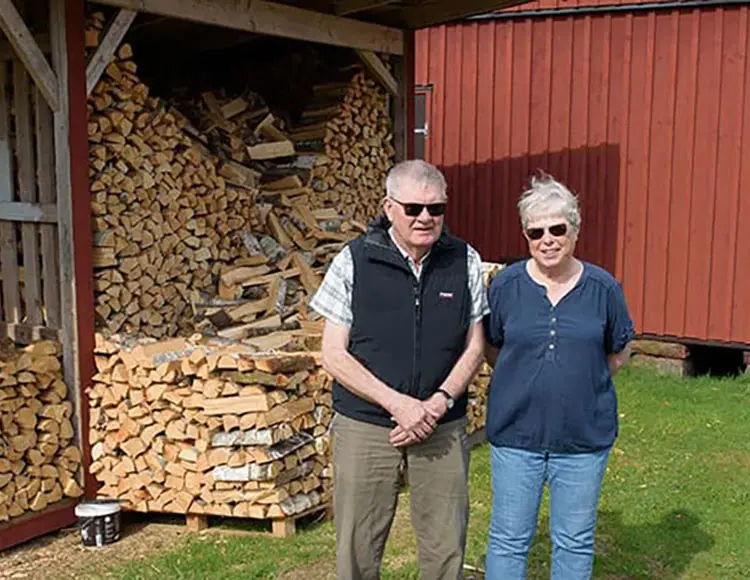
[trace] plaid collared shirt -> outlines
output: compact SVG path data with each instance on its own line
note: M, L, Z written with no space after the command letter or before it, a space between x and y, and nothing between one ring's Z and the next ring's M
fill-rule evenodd
M352 294L354 270L350 249L347 245L333 259L324 277L323 281L309 303L311 308L333 323L344 326L351 326L353 321L352 306ZM471 298L471 324L479 321L490 312L482 276L481 257L475 249L467 244L468 286ZM394 238L394 243L401 253L405 257L414 276L419 280L423 265L429 256L429 251L417 265L397 243ZM389 230L392 240L394 235Z

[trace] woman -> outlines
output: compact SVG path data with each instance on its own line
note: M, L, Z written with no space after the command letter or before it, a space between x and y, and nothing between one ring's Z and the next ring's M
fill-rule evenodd
M629 357L629 343L635 334L620 284L605 270L573 257L581 220L576 197L563 185L546 175L531 180L530 188L522 194L517 207L532 259L511 265L494 276L489 289L490 314L485 318L489 361L494 367L488 401L487 436L491 446L493 501L486 566L487 580L525 579L528 553L535 532L544 483L550 490L550 533L553 544L551 578L562 580L591 578L596 517L601 484L611 448L618 430L616 397L612 378Z

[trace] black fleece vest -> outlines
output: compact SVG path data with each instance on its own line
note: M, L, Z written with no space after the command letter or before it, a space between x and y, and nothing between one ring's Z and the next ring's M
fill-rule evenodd
M464 349L469 325L471 299L468 288L467 247L464 242L444 232L433 247L418 281L387 232L388 222L382 219L373 224L368 233L349 243L355 269L352 299L353 322L350 332L349 352L372 373L390 387L402 393L424 400L434 394L451 371ZM336 411L353 419L384 426L395 426L388 413L381 407L364 400L334 381L333 388L333 404ZM467 397L465 393L439 422L443 423L462 417L466 413Z

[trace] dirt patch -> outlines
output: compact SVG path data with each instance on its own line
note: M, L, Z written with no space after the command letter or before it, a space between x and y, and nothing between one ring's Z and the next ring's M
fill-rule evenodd
M58 580L103 577L108 567L125 562L142 559L157 552L171 550L177 548L189 534L184 525L160 522L127 521L123 522L121 539L114 544L97 548L89 548L82 545L77 529L67 529L32 541L0 553L0 579Z

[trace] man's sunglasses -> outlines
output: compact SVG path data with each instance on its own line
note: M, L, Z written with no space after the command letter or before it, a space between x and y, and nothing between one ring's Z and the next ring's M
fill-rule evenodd
M552 225L546 229L553 237L561 237L567 234L567 225L564 223ZM545 228L530 228L525 231L527 236L530 240L539 240L544 236Z
M390 199L403 207L405 215L412 217L416 217L421 215L422 211L426 208L430 216L435 217L444 215L446 208L446 203L421 204L417 203L405 203L395 199L389 198Z

